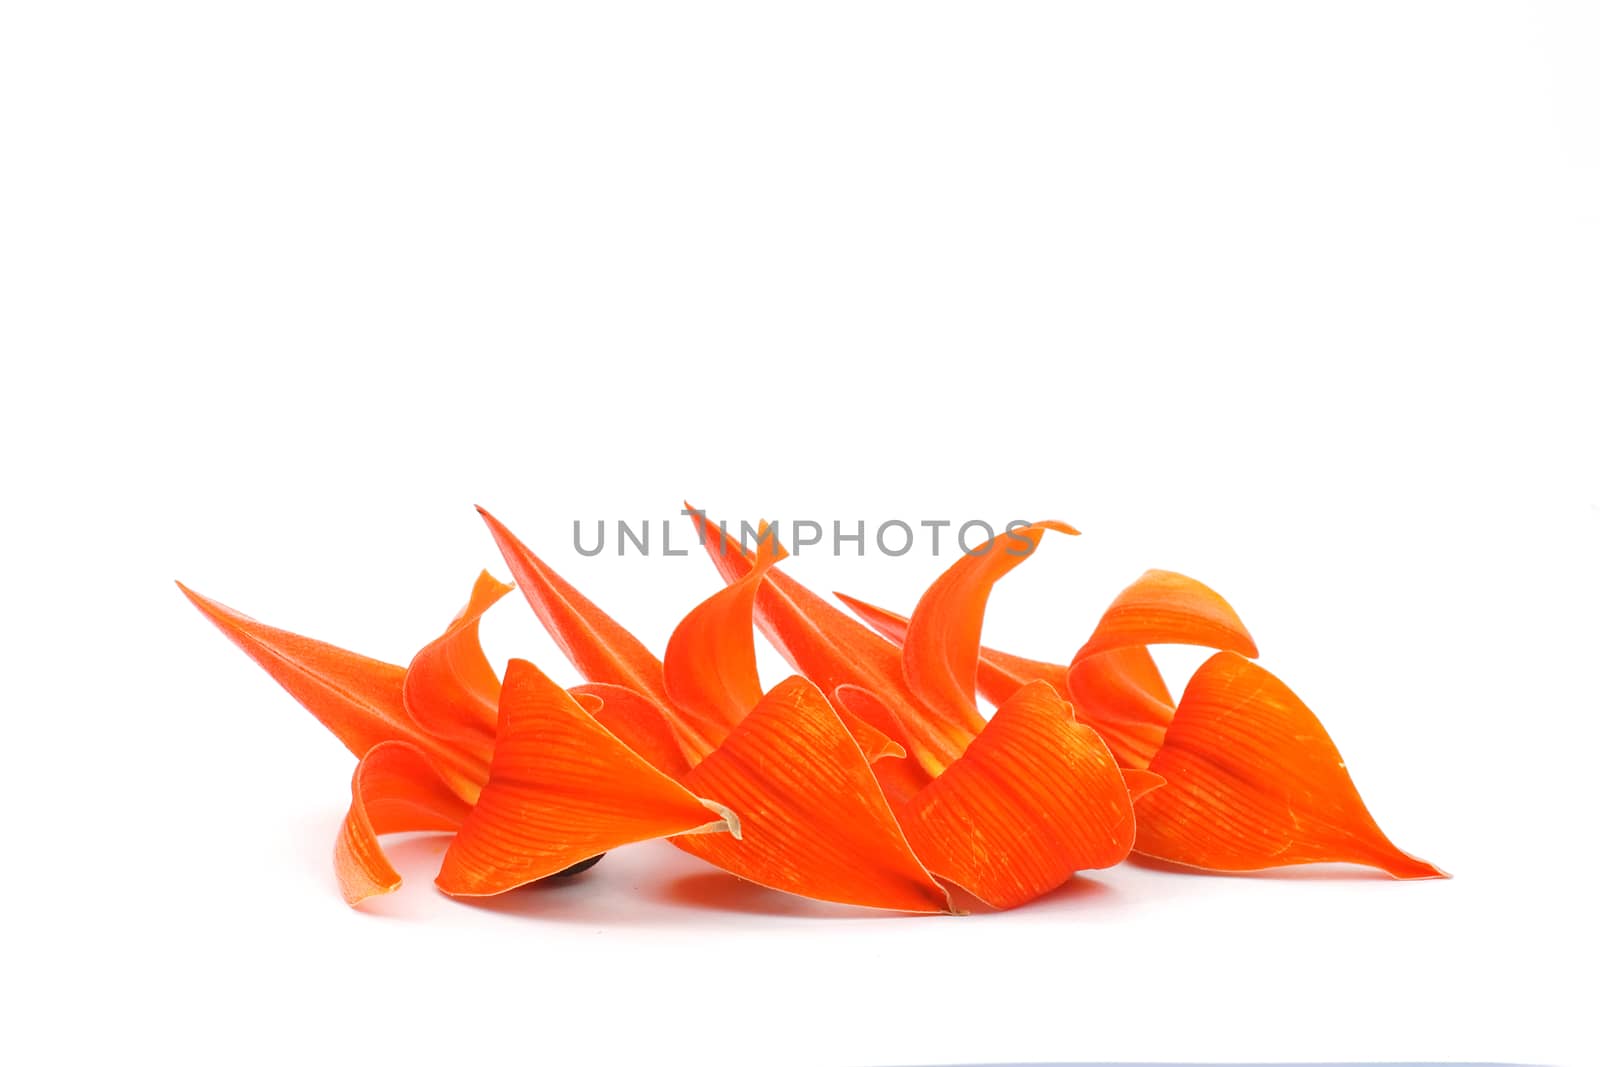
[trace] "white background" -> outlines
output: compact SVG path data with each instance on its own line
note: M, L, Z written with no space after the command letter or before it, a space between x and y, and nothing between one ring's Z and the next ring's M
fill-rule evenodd
M1597 494L1593 367L1600 350L1600 92L1595 8L1582 4L802 4L359 5L322 1L268 5L11 3L0 16L0 431L5 449L4 948L7 1059L368 1059L385 1062L933 1063L1007 1059L1503 1058L1573 1065L1597 1062L1592 1007ZM704 559L579 558L571 521L672 516L683 498L733 518L1065 518L1086 534L1052 543L997 590L988 636L1012 651L1067 657L1115 590L1151 565L1188 571L1230 596L1277 671L1323 716L1383 826L1456 879L1403 885L1350 873L1217 879L1122 866L1015 913L932 920L857 915L744 887L661 844L616 852L581 882L473 908L435 894L436 841L399 844L405 889L359 914L340 903L328 855L346 800L351 757L180 598L174 577L264 620L401 662L455 612L480 566L505 574L471 505L481 502L659 650L677 617L718 584ZM798 558L800 579L905 609L950 557ZM576 681L518 599L485 623L494 657L522 654Z

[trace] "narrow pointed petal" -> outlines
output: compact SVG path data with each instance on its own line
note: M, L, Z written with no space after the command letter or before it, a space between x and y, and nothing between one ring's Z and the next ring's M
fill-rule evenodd
M1111 649L1133 645L1188 644L1235 652L1253 659L1258 653L1256 645L1232 607L1220 595L1202 583L1175 572L1150 570L1121 592L1105 612L1090 639L1076 654L1075 663Z
M919 793L934 777L918 760L905 758L906 748L892 739L904 735L893 711L873 694L857 686L845 685L834 690L833 702L842 719L861 745L861 736L851 724L852 719L895 743L901 758L873 758L867 745L861 746L873 767L873 771L892 804L906 800Z
M763 693L757 670L754 640L754 607L757 591L768 569L787 555L773 537L763 537L752 569L744 576L722 588L691 610L675 629L668 642L664 660L665 687L675 716L686 720L691 728L683 732L706 739L706 751L693 754L697 760L723 741L731 730L760 702Z
M492 746L497 717L500 681L484 653L479 638L479 621L484 613L514 587L494 579L486 570L477 578L467 605L458 613L441 636L428 644L413 659L405 675L403 693L406 708L413 720L432 733L459 741L474 750L486 761Z
M756 619L764 634L795 670L813 681L826 692L832 692L841 684L856 684L875 692L902 687L899 647L883 639L780 570L770 570L756 595ZM755 558L731 538L722 543L718 530L697 514L694 519L708 554L726 583L735 581L748 574Z
M1280 679L1236 653L1222 651L1205 662L1189 683L1162 746L1148 768L1168 781L1138 801L1138 851L1158 859L1209 870L1244 871L1315 862L1346 862L1376 867L1399 879L1444 877L1438 868L1398 849L1384 835L1362 802L1339 752L1316 717Z
M178 584L186 597L232 641L320 721L358 758L385 741L407 740L425 752L459 795L471 800L486 768L469 754L448 746L418 727L405 710L403 695L405 669L262 623Z
M781 571L769 569L756 594L755 615L761 631L796 671L816 683L824 692L838 696L843 685L862 692L863 697L835 705L862 719L908 752L912 752L912 741L900 723L923 716L906 685L900 664L900 650ZM719 529L698 512L693 517L707 552L726 582L737 582L749 573L755 555L744 551L735 538L721 539ZM905 770L913 761L890 761L874 764L885 776L925 779L954 754L948 742L940 742L938 754L930 750L931 742L923 744L915 762L931 766Z
M1060 522L1041 522L995 538L973 553L960 557L925 591L908 621L904 641L904 671L910 688L934 713L977 730L983 728L976 704L976 684L981 631L987 603L994 584L1031 555L1048 529L1075 535L1074 529Z
M899 811L913 850L932 871L996 908L1016 907L1064 883L1076 871L1109 867L1125 859L1135 839L1134 812L1129 790L1109 750L1092 729L1073 721L1069 708L1046 682L1031 682L996 710L987 727L968 747L963 755Z
M518 585L546 629L575 668L590 682L618 685L642 695L666 710L673 705L666 691L662 664L639 640L552 570L491 514L479 509ZM706 751L711 747L705 738L687 732L686 724L673 723L685 751Z
M832 702L841 720L870 763L875 763L881 759L890 758L904 759L907 754L905 748L889 734L852 710L848 698L841 698L838 690ZM854 687L840 687L840 690L848 690ZM870 694L865 695L871 700Z
M743 878L776 889L826 901L908 912L949 911L948 896L913 854L864 756L821 691L802 677L792 677L775 687L727 737L725 743L688 773L684 784L702 794L714 795L740 812L743 835L737 842L723 835L674 839L681 848Z
M591 682L569 690L602 726L657 769L677 779L688 771L690 764L680 747L665 714L655 703L624 687Z
M1074 529L1060 522L1042 522L998 536L950 566L923 594L907 625L903 653L903 676L922 713L903 722L914 753L934 773L959 755L985 725L975 703L981 629L988 599L994 584L1032 554L1048 529L1074 535Z
M524 660L511 660L502 690L497 735L488 783L451 844L436 882L443 891L458 896L489 896L558 873L619 846L641 840L691 832L738 831L738 820L725 807L698 797L655 768L597 722L572 696Z
M1043 680L1072 703L1078 719L1098 730L1122 767L1144 768L1159 747L1173 713L1173 700L1146 646L1132 645L1103 652L1069 667L1013 655L986 647L980 648L977 672L977 691L998 707L1028 681ZM903 642L909 620L901 615L836 592L836 596L888 640Z
M352 778L352 802L337 839L334 856L336 874L344 900L353 907L368 898L395 890L402 881L383 853L377 837L387 833L454 830L460 825L470 807L448 787L421 751L404 742L390 741L373 746L361 759Z
M997 706L1005 701L1018 689L1029 681L1040 680L1048 681L1057 692L1064 695L1067 689L1068 667L1012 655L980 645L977 668L976 683L977 692ZM888 640L903 646L910 619L904 616L836 591L834 596L849 607L851 611Z
M1107 651L1077 663L1070 669L1068 693L1080 720L1098 730L1121 765L1128 768L1146 768L1163 741L1174 711L1172 701L1147 647L1132 645Z

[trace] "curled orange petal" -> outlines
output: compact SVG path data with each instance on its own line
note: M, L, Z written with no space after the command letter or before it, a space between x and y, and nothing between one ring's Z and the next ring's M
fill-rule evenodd
M1073 721L1070 709L1046 682L1030 682L997 709L987 727L941 775L898 810L913 849L931 871L998 909L1018 906L1064 883L1076 871L1108 867L1124 860L1134 842L1135 826L1130 790L1108 749L1093 730Z
M296 699L359 758L384 741L405 740L424 752L458 795L472 800L486 770L485 764L468 751L444 743L418 726L405 709L403 693L405 669L261 623L178 584L186 597L232 641Z
M597 722L575 699L526 660L510 661L500 699L498 728L488 782L448 849L436 884L456 897L492 895L558 873L619 846L636 841L691 832L739 831L737 817L720 803L699 798L645 760Z
M406 671L403 693L406 709L416 723L438 735L455 739L479 752L487 761L496 726L500 681L483 652L479 638L479 621L484 613L514 587L495 580L486 570L476 580L467 605L456 615L443 634L419 651Z
M406 742L388 741L377 744L363 755L352 777L352 801L335 845L335 870L342 895L350 906L400 887L401 879L383 853L377 837L387 833L455 830L468 813L469 805L452 791L422 752Z
M1042 662L981 646L977 666L977 691L998 706L1029 681L1044 680L1073 705L1077 718L1099 731L1122 767L1145 768L1160 744L1173 713L1173 701L1147 647L1140 644L1106 650L1070 666ZM891 641L903 641L909 620L904 616L839 593L834 594L866 622Z
M797 675L778 685L731 731L724 743L684 776L686 786L719 798L740 812L743 833L740 841L721 835L673 839L683 849L741 877L769 887L825 901L909 912L949 911L948 897L911 850L863 754L820 689Z
M1258 654L1254 641L1229 603L1207 585L1172 571L1150 570L1121 592L1105 612L1092 635L1074 658L1074 664L1110 649L1134 645L1187 644L1234 652L1253 658Z
M479 509L518 585L546 629L568 659L587 681L622 686L652 701L665 712L672 712L672 702L666 691L662 664L640 641L542 561L493 516ZM689 722L671 715L672 726L685 753L703 753L713 747L707 739L697 734Z
M1068 693L1080 720L1096 729L1106 741L1120 765L1131 768L1146 768L1161 744L1174 712L1171 698L1147 647L1140 645L1115 648L1074 664L1069 672Z
M1138 800L1138 852L1165 861L1216 871L1246 871L1297 864L1335 861L1367 865L1404 879L1444 877L1440 869L1395 847L1369 814L1346 770L1341 755L1314 714L1277 677L1234 652L1221 652L1207 660L1189 681L1162 746L1148 766L1168 783Z
M912 733L913 750L927 763L930 757L944 764L961 753L967 741L985 727L975 697L981 632L986 605L994 584L1034 552L1047 529L1074 535L1077 531L1062 522L1046 521L1003 533L955 562L937 578L920 599L907 624L903 650L903 670L906 682L926 712L918 722L905 724Z
M602 726L656 768L673 777L681 777L690 766L662 709L652 701L620 686L589 682L569 690Z
M708 597L683 618L670 637L663 662L665 687L674 716L688 721L687 735L706 739L706 750L693 755L698 760L718 744L761 700L763 693L757 670L754 642L754 604L758 589L769 568L787 555L774 537L762 537L756 561L747 574Z

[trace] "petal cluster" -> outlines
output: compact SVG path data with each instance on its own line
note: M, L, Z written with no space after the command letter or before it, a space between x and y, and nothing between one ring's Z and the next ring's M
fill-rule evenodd
M981 646L984 615L993 585L1034 554L1047 535L1077 534L1059 521L1012 529L959 559L928 588L909 617L839 594L851 617L783 572L784 551L767 527L752 548L736 542L691 509L723 586L686 613L659 657L485 511L484 521L527 602L585 683L566 689L522 658L496 672L479 643L479 619L514 588L482 573L463 609L402 668L264 624L180 586L195 606L356 755L349 810L333 850L341 894L352 905L400 886L379 839L401 831L451 834L435 884L454 897L486 896L593 866L607 851L661 837L703 861L770 889L846 904L919 914L1018 906L1056 889L1078 872L1115 866L1133 853L1203 871L1242 871L1327 861L1364 864L1399 878L1442 877L1441 870L1393 846L1367 810L1323 725L1283 682L1255 663L1256 644L1231 606L1209 587L1174 572L1148 571L1114 600L1076 654L1062 664L1031 660ZM1149 649L1162 643L1215 649L1175 703ZM756 672L758 628L796 672L767 690Z

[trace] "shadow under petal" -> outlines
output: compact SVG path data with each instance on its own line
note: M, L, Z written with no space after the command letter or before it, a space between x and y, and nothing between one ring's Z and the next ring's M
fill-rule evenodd
M1134 853L1126 860L1130 865L1146 870L1189 876L1277 881L1310 881L1337 882L1341 881L1400 882L1407 879L1397 879L1378 869L1344 863L1321 863L1292 865L1253 871L1216 871L1176 863Z
M856 919L909 918L914 916L900 912L819 901L768 888L719 870L703 870L681 875L666 883L659 896L665 901L678 907L712 909L768 917Z

